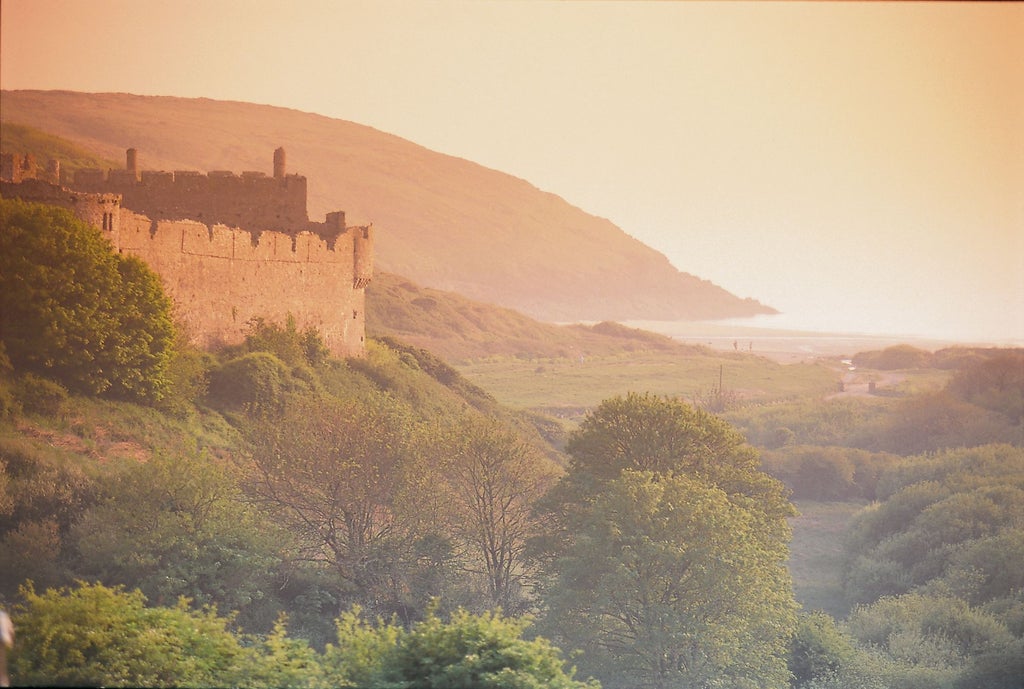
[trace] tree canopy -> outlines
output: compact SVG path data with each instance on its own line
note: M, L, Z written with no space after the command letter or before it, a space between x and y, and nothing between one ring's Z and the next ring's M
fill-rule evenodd
M158 401L165 392L175 336L170 300L163 291L158 277L138 258L116 254L99 231L76 218L69 211L46 205L0 199L0 326L0 335L14 368L52 378L76 391L139 400Z
M338 617L336 641L319 654L304 639L288 637L285 617L279 618L270 633L258 637L235 632L231 619L210 608L190 610L186 598L174 606L149 606L142 592L81 583L74 586L37 593L30 584L22 588L22 601L12 610L18 636L12 660L12 676L20 686L102 686L187 687L232 686L280 688L357 687L361 689L600 689L597 683L574 680L574 669L567 669L560 650L543 638L527 638L528 618L510 619L496 612L476 615L460 610L444 621L432 612L408 629L378 619L374 624L365 620L357 607Z
M568 473L542 502L554 529L536 542L544 568L545 622L565 647L584 649L579 665L610 687L781 687L787 684L785 648L795 617L786 562L789 532L785 517L793 513L779 482L758 472L756 454L726 422L677 400L635 394L606 401L583 422L566 447L571 459Z

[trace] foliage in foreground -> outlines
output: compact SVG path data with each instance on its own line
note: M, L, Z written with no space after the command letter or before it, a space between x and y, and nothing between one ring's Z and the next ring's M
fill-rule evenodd
M13 611L19 639L12 659L11 676L19 686L135 686L360 687L364 689L427 689L433 687L471 687L485 689L594 689L600 685L573 680L574 670L566 670L559 650L542 638L524 639L529 621L508 619L495 612L476 616L459 610L446 622L432 614L408 630L379 620L374 625L365 621L356 609L337 619L337 645L329 644L322 654L311 649L305 640L289 638L282 618L269 635L258 637L233 632L231 619L218 616L215 609L191 610L184 598L176 607L148 607L141 592L81 583L75 587L36 593L30 584L22 589L22 601Z

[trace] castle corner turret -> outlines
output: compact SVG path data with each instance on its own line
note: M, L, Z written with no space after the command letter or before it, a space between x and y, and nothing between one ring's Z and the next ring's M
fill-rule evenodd
M273 176L277 179L281 179L285 177L286 173L286 155L284 147L279 147L274 151L273 166Z

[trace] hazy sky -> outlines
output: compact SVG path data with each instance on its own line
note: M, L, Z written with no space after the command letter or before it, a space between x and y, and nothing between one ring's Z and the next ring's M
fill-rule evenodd
M670 258L675 266L786 311L785 324L836 330L1024 341L1024 3L880 3L400 2L216 0L2 0L0 80L4 89L62 89L217 98L280 105L365 124L520 177L614 223Z

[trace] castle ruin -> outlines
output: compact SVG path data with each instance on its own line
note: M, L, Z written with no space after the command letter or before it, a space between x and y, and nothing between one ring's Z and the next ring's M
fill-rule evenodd
M64 174L55 160L42 170L31 157L5 153L0 160L0 192L2 196L64 207L100 230L117 251L140 257L158 274L193 342L206 349L243 342L250 320L257 318L282 324L291 316L300 329L315 327L335 357L361 356L365 350L365 291L373 272L373 235L371 226L346 226L344 212L328 213L324 222L311 222L307 213L306 177L286 172L285 150L274 151L273 177L260 172L171 172L139 170L137 150L128 148L124 170L81 169L73 175Z

